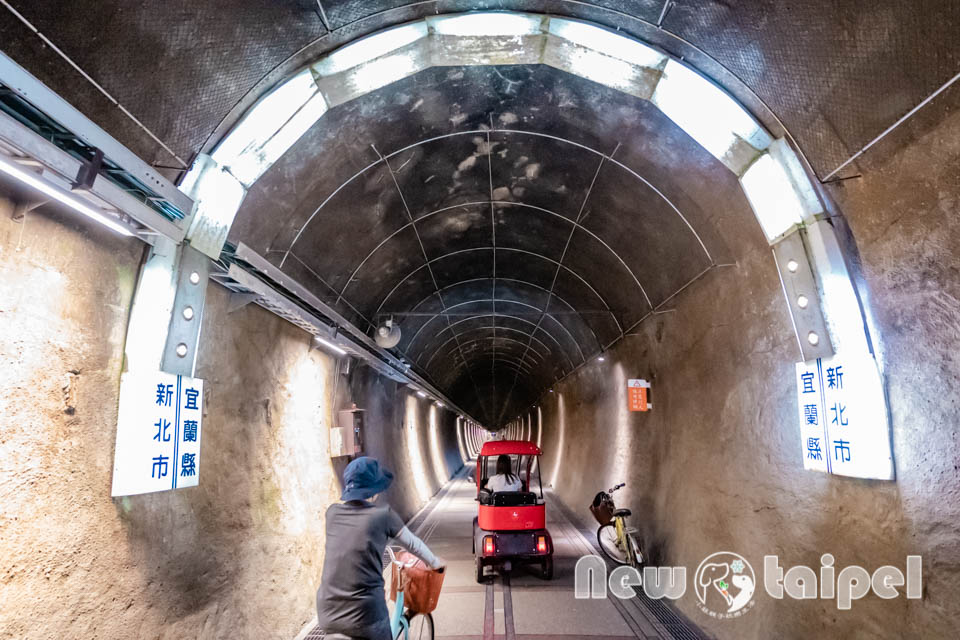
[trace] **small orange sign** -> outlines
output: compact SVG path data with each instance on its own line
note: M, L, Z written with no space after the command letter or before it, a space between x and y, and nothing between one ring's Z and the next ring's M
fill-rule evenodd
M653 406L649 401L649 397L650 383L645 380L639 379L628 379L628 407L630 412L644 412L650 410Z

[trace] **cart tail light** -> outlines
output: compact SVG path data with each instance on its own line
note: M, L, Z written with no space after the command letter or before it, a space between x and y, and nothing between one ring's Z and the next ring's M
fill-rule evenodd
M484 554L489 555L493 554L495 550L494 539L491 535L484 538Z
M538 553L547 553L547 542L545 536L539 536L537 543L537 549Z

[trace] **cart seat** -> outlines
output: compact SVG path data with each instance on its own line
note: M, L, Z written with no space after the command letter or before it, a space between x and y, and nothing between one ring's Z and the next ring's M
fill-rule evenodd
M615 517L629 517L632 512L628 509L624 508L620 508L613 511L612 516Z
M531 506L537 504L537 495L532 492L524 492L497 492L492 495L492 505L498 507Z

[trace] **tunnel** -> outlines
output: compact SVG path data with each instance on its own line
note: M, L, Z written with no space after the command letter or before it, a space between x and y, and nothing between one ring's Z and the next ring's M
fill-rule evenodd
M406 589L411 628L391 626L392 637L456 640L955 638L960 628L960 358L960 4L948 0L732 3L721 0L240 0L236 2L0 1L0 638L364 638L331 626L323 609L334 571L359 571L363 558L343 552L342 509L372 509L390 516L443 561L443 584L429 618ZM355 471L374 461L393 478L357 505ZM394 564L384 555L382 579L389 595Z

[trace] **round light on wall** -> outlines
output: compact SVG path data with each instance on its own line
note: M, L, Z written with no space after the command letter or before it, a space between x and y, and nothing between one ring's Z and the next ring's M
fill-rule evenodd
M188 321L192 320L194 316L194 312L191 306L187 306L183 309L182 314L183 318Z
M791 273L796 272L799 266L798 262L792 259L787 262L787 268Z
M819 344L820 339L817 333L810 331L807 336L808 341L811 345L815 346Z
M176 348L176 354L181 358L186 356L188 351L188 346L184 343L179 343Z
M797 297L797 305L801 308L805 309L808 305L809 301L805 295L802 294Z
M189 279L191 283L195 285L199 283L200 281L200 274L195 271L190 273Z

